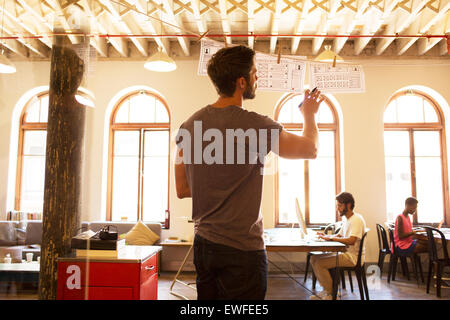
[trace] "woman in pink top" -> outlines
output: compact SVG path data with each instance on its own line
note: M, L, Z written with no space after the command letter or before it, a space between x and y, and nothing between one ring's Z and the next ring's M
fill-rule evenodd
M412 229L412 224L409 215L412 215L416 212L418 201L415 197L410 197L405 200L405 208L403 213L398 216L395 223L394 238L395 243L398 251L401 254L409 255L413 253L427 252L427 242L418 240L413 238L415 233Z

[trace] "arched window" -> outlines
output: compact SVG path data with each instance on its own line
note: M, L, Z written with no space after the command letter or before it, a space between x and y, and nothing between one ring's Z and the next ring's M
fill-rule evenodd
M16 186L15 199L15 210L27 212L42 212L43 208L44 191L45 169L46 142L47 130L48 105L49 101L48 91L33 97L25 106L20 117L19 142L17 164Z
M114 221L126 220L131 221L143 220L165 222L165 211L168 210L169 173L170 116L168 106L162 98L153 93L142 90L132 93L121 99L112 112L110 127L109 172L108 179L107 219Z
M316 118L318 125L320 146L317 159L313 160L290 160L277 157L277 164L278 168L275 179L275 224L279 226L298 222L295 210L295 197L298 199L307 224L322 224L331 223L336 221L335 197L341 188L340 182L339 127L337 112L329 99L325 98L321 104ZM283 125L285 129L300 136L303 129L303 117L298 108L299 103L303 100L303 94L290 94L284 98L277 108L275 114L275 119Z
M414 223L440 223L448 215L448 192L447 165L444 116L440 108L436 102L424 93L414 90L406 90L398 93L391 98L384 112L384 139L386 172L387 216L388 220L393 220L399 214L403 212L405 199L411 195L419 200L417 213L414 217Z

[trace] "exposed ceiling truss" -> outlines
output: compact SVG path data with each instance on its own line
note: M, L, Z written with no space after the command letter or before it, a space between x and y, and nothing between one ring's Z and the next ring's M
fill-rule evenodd
M266 38L269 53L275 53L281 39L290 41L290 54L296 54L302 42L310 41L311 54L317 54L327 39L332 41L334 51L338 53L351 41L354 55L360 55L374 36L374 55L381 55L388 50L402 56L415 44L417 55L424 55L433 47L440 48L436 51L440 55L448 54L445 49L450 36L450 0L7 0L4 8L0 6L0 16L4 16L2 45L11 53L24 58L31 56L45 58L49 56L56 22L60 30L64 30L72 43L78 43L81 37L69 33L76 32L80 21L88 21L91 43L100 57L107 57L113 54L129 58L130 50L145 58L149 53L149 43L156 43L164 52L169 52L171 44L177 43L186 57L191 54L191 41L196 41L194 35L221 34L223 38L217 40L232 44L238 34L241 40L248 41L249 47L254 47L255 41ZM415 35L415 37L401 37L396 39L393 35ZM435 35L442 37L425 37Z

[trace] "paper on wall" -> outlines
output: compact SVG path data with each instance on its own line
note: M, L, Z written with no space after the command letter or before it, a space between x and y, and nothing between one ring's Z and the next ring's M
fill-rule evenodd
M323 93L360 93L365 92L365 81L363 69L361 65L338 64L333 68L331 63L319 63L309 62L309 81L311 89L315 87Z
M303 60L299 60L299 57L295 58L291 58L281 57L279 65L276 56L256 52L255 59L257 70L258 84L257 82L258 90L267 91L298 92L303 92L306 68L307 61ZM212 56L219 50L224 47L224 43L210 40L202 40L198 70L198 75L207 75L207 63Z

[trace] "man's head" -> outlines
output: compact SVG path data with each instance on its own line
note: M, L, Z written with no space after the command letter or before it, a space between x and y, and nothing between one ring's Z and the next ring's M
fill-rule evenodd
M417 208L418 201L416 198L412 197L408 197L405 201L405 212L412 215L416 212Z
M355 203L355 201L351 193L346 192L342 192L336 196L336 206L340 216L344 216L349 210L353 210Z
M242 97L245 99L252 99L255 97L256 83L256 69L254 62L255 51L245 46L233 46L235 47L224 48L215 53L208 63L207 68L208 74L220 96L228 97L232 97L237 89L242 91Z

